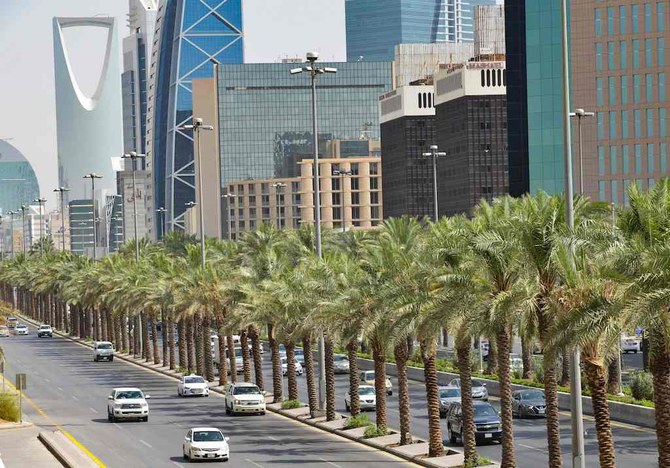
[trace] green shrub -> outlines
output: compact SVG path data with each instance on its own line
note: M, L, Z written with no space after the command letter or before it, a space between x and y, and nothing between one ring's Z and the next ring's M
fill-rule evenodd
M544 382L544 366L542 361L538 360L533 360L533 379L536 383L543 384Z
M378 427L378 426L373 424L368 426L367 427L364 434L364 438L372 438L384 436L388 434L388 430L383 428Z
M281 405L281 408L285 410L294 409L302 407L302 403L298 400L284 400Z
M0 419L5 420L3 421L18 422L20 419L20 415L18 401L18 395L11 393L4 392L0 394Z
M347 419L344 424L344 429L355 429L355 428L371 426L372 424L367 414L359 414L361 415L354 416Z
M653 400L653 386L651 374L646 372L636 372L630 377L629 385L633 398L640 400Z
M464 464L463 467L466 468L473 468L477 467L484 466L492 465L494 463L489 459L487 458L482 456L478 456L476 463L474 465L469 463Z

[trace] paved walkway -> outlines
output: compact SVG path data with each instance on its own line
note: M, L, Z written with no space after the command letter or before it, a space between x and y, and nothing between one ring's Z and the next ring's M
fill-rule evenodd
M0 424L0 467L15 468L23 468L27 467L36 468L53 468L62 466L56 459L37 438L41 428L31 425L25 425L21 427L7 428L5 424Z

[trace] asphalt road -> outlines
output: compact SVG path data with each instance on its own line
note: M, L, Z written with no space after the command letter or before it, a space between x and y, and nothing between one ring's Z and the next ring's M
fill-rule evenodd
M26 394L39 410L24 402L25 415L33 422L46 428L62 427L109 467L150 467L183 466L181 444L188 428L196 426L214 426L220 428L230 437L231 459L225 466L255 467L273 466L348 467L407 466L405 462L386 454L270 413L265 416L249 416L231 417L224 414L221 397L212 395L208 398L182 399L176 396L176 380L122 361L96 363L92 361L92 351L65 339L38 339L35 334L3 338L0 342L7 359L6 373L12 381L16 372L26 373L28 385ZM137 386L151 396L149 422L108 423L106 413L107 395L116 386Z
M613 432L616 448L616 459L618 466L623 466L640 468L657 466L656 458L657 454L655 431L645 428L613 423ZM519 468L535 468L547 465L546 425L544 419L515 419L514 428L516 461ZM422 383L410 381L410 398L412 414L412 432L415 436L426 438L428 434L427 406L425 400L425 388ZM586 467L599 467L597 455L597 443L594 423L592 418L584 417L586 452ZM561 412L561 436L564 466L571 466L571 449L569 413ZM394 395L386 398L389 423L391 427L399 427L399 420L397 390L397 381L393 377ZM344 397L348 389L348 375L336 375L336 410L345 414ZM478 446L478 454L499 462L501 454L501 446L496 443ZM266 381L266 388L271 388L271 368L267 352L264 361L264 373ZM298 378L300 397L303 402L307 400L306 379L302 376ZM460 446L448 443L446 439L446 420L442 420L443 437L446 445L462 450ZM492 398L491 403L499 409L499 402ZM374 421L375 413L369 412L370 419Z

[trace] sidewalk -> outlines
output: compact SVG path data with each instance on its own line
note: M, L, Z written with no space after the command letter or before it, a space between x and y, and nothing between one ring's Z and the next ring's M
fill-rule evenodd
M2 423L0 427L0 467L4 466L8 468L22 468L26 467L37 468L50 468L55 467L62 468L61 464L37 438L41 429L29 423L22 425L14 423Z

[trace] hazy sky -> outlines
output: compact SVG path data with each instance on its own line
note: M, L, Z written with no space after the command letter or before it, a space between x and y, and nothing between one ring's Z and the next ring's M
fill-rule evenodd
M42 193L49 201L48 205L55 208L56 202L52 190L58 186L57 173L55 106L53 68L52 17L57 16L92 16L97 14L116 16L123 26L119 39L126 35L127 0L0 0L0 138L14 138L8 142L21 151L32 164L36 172ZM245 57L247 62L273 62L287 56L303 56L307 50L316 50L327 60L345 60L344 0L243 0L245 40ZM76 75L84 90L94 88L101 60L98 35L85 31L66 35Z

